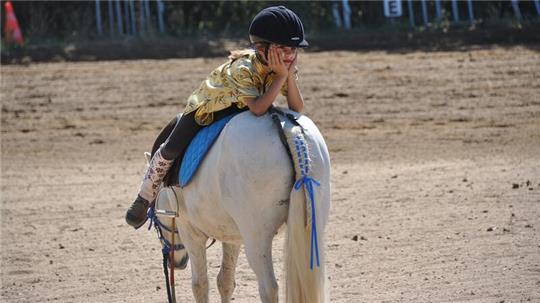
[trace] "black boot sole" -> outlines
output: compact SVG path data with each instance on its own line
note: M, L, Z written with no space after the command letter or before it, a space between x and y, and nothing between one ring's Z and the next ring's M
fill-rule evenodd
M126 216L125 220L126 218L126 223L131 226L136 230L143 226L146 222L147 222L148 218L145 218L145 220L138 224L133 224L135 223L131 222L130 221Z

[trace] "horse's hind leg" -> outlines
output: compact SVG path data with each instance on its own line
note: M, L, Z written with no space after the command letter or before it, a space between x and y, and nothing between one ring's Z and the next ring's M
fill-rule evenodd
M266 236L262 235L248 238L246 238L245 247L247 258L250 266L257 276L260 298L263 303L278 303L278 285L274 273L272 259L272 242L273 234Z
M223 255L221 267L220 271L217 278L217 283L222 303L229 303L231 299L235 286L235 270L240 249L240 245L225 243L223 243Z

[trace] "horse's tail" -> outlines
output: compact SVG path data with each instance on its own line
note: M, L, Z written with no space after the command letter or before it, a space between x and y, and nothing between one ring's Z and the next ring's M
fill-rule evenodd
M321 303L329 301L326 279L323 235L329 211L330 201L329 161L326 147L323 141L323 146L314 147L320 153L313 159L312 168L319 167L318 172L314 172L316 177L320 177L320 186L312 184L308 186L293 187L290 196L287 224L286 257L285 263L286 279L286 303ZM312 203L306 195L307 187L311 187L315 199L316 240L314 248L311 219L306 217L306 207ZM306 182L317 182L309 180Z

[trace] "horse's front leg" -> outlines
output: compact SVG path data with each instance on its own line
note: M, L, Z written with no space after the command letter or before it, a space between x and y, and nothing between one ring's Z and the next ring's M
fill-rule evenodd
M197 229L187 222L184 222L178 227L180 236L184 241L184 245L188 253L190 261L192 274L192 289L196 303L209 303L208 295L209 291L207 271L206 244L208 237Z
M225 243L224 242L222 246L223 250L223 255L221 267L220 271L217 278L217 283L222 303L229 303L231 299L235 286L235 270L240 249L240 245Z

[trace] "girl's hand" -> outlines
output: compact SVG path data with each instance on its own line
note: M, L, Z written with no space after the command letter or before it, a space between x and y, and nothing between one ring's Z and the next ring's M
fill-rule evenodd
M289 73L289 69L288 69L283 61L283 55L281 51L275 48L270 48L268 56L269 57L268 64L271 70L279 76L283 77L287 77Z
M298 54L296 54L294 60L293 60L288 68L288 77L291 78L291 77L294 78L296 71L297 60L298 58Z

